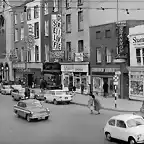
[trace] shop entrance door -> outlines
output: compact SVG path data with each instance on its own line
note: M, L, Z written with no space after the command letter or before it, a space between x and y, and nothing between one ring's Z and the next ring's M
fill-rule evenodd
M63 83L64 89L66 91L68 91L69 79L69 75L65 75Z

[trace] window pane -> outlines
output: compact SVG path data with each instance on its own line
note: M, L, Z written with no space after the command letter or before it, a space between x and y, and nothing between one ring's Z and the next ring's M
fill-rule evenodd
M140 56L140 49L136 49L136 55L137 57Z

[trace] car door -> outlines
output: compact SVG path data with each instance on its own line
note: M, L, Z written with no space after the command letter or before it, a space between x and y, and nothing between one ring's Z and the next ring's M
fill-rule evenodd
M106 131L110 132L111 136L114 138L115 138L115 134L116 120L114 119L110 119L107 124L107 130Z
M22 102L18 102L17 107L18 105L18 115L21 116L23 115L23 111Z
M124 121L122 120L117 120L116 125L116 126L117 139L123 140L123 141L127 140L127 127Z

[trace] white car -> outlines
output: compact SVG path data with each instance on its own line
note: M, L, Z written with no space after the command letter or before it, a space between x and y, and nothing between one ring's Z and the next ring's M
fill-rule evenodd
M18 90L20 92L21 92L25 91L25 87L24 89L21 85L12 85L12 88Z
M3 85L1 89L1 93L5 95L8 95L6 94L10 95L12 90L14 89L9 85Z
M144 119L140 116L132 114L123 114L115 116L114 116L108 120L108 121L104 129L104 133L106 137L106 138L109 142L113 138L128 142L130 144L144 143Z
M73 96L72 95L67 93L66 91L60 90L51 90L46 92L45 91L44 98L45 96L45 101L48 102L52 102L56 105L59 103L65 102L69 104L72 100Z

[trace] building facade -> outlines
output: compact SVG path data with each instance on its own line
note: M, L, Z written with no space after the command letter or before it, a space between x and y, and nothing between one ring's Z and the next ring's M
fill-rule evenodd
M144 51L144 25L140 25L129 29L129 33L130 51L130 59L129 76L129 98L132 99L140 100L144 100L144 59L143 55Z
M129 88L129 79L127 66L129 66L129 60L130 62L129 55L129 48L128 39L127 39L129 27L133 27L134 26L139 24L137 23L143 23L143 21L123 21L118 25L115 23L106 24L98 26L92 27L90 27L90 38L91 44L90 42L91 52L90 65L91 69L91 73L92 79L91 78L92 89L93 91L98 93L103 96L103 84L106 83L108 84L108 91L109 95L112 95L114 91L113 78L115 74L116 70L121 72L121 74L118 81L118 92L121 98L128 98Z

